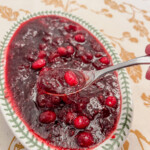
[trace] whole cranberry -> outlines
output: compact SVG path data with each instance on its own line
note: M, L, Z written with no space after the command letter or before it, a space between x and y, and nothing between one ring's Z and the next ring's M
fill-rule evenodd
M96 52L98 53L95 53L95 57L101 57L102 56L100 52Z
M46 97L45 99L45 95L38 95L37 98L37 102L40 107L45 107L47 102Z
M70 112L68 112L66 116L65 120L67 124L72 124L76 116L76 113Z
M59 57L59 54L55 52L51 54L50 53L49 60L50 63L55 62L55 58Z
M102 63L108 65L110 62L108 58L106 57L102 57L98 60Z
M87 58L87 59L92 60L93 58L93 56L91 52L86 52L85 54Z
M106 98L105 103L106 105L110 107L114 107L116 105L117 101L115 97L114 96L110 96Z
M76 36L74 37L77 42L84 42L85 40L85 38L83 34L76 34L78 35L74 35Z
M74 25L69 25L64 27L67 32L76 31L77 29L78 28Z
M40 70L40 74L39 72L40 75L45 74L43 73L47 71L51 68L44 67Z
M67 53L68 55L72 55L74 52L74 50L73 46L67 46L66 49L67 49Z
M64 102L67 104L71 104L72 102L67 96L63 96L61 97L63 101Z
M90 121L86 116L77 116L79 117L75 118L74 122L74 126L79 129L83 129L87 127L89 125Z
M46 63L45 59L39 59L35 61L32 63L32 68L36 70L39 69L40 69L46 65Z
M77 138L77 142L79 146L84 147L88 147L92 145L93 143L94 145L94 140L92 134L88 132L82 132L78 134Z
M44 58L46 56L46 52L42 50L41 50L38 55L38 58Z
M145 76L147 80L150 80L150 67L149 67L146 73L146 76Z
M71 71L68 71L66 72L64 77L67 84L71 86L76 86L78 84L78 80L76 74L75 73Z
M86 55L82 55L81 58L84 63L90 63Z
M67 49L63 47L59 47L57 50L58 54L61 56L66 56L67 54Z
M46 112L42 112L39 117L39 121L42 123L43 123L47 124L55 121L56 117L56 116L55 112L51 111L44 111Z
M148 44L145 49L145 53L148 55L150 55L150 44Z

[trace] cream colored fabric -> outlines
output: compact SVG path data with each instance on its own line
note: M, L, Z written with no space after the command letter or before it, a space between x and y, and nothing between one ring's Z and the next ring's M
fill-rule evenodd
M6 32L16 20L27 14L38 11L43 10L59 10L69 12L74 14L82 18L87 21L94 26L100 31L107 37L109 38L119 54L124 61L135 57L145 55L144 51L145 47L150 41L150 0L91 0L38 0L0 0L0 42L2 39ZM130 77L130 81L133 94L134 110L134 115L132 127L131 131L125 143L122 148L122 150L150 150L150 89L150 81L145 80L145 73L148 66L138 66L127 69L127 70ZM14 136L5 122L3 117L0 112L0 150L25 150L23 144L22 146Z

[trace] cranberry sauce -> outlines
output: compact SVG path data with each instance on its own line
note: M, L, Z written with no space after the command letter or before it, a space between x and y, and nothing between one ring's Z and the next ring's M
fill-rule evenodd
M109 73L102 77L94 84L87 89L76 94L61 97L44 94L41 89L43 88L56 91L58 90L58 86L54 80L58 79L56 74L45 73L41 82L37 82L39 78L44 72L48 72L52 68L67 68L87 70L100 70L109 66L112 65L111 58L101 44L93 35L78 24L68 19L56 16L43 16L34 18L22 24L11 39L7 49L5 73L6 79L6 90L11 97L11 101L18 107L15 108L20 115L31 130L47 143L60 149L64 148L73 149L91 148L104 141L114 130L116 126L120 112L121 95L116 73ZM65 83L61 84L61 88L65 84L71 87L80 84L71 71L64 75L63 73L59 72L61 76L65 78ZM47 83L52 85L47 87Z
M75 70L59 68L55 68L51 69L52 68L48 68L45 70L41 71L39 77L37 81L37 88L39 93L45 93L58 96L58 94L64 95L72 93L77 91L83 88L86 82L85 75L79 71Z

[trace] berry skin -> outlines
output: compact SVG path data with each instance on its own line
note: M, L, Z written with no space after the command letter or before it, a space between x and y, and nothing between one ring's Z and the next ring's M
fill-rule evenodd
M78 80L76 74L75 73L71 71L68 71L65 73L65 77L64 77L67 84L71 86L76 86L78 84Z
M32 68L36 70L39 69L40 69L46 65L46 63L45 59L40 59L36 60L36 61L32 63Z
M89 63L89 61L87 57L88 56L83 55L82 54L81 58L84 63Z
M55 52L55 53L50 54L49 59L50 64L51 63L56 61L55 60L58 56L59 58L59 54Z
M64 102L67 104L71 104L73 102L66 96L62 96L61 98L63 101Z
M39 117L39 121L42 123L43 123L47 124L55 121L56 117L56 116L55 112L51 111L46 111L42 113L41 113Z
M87 59L92 60L93 58L93 57L92 53L88 52L86 54Z
M59 47L57 50L58 54L61 56L66 56L67 54L67 49L63 47Z
M74 33L77 29L77 27L73 25L68 25L70 26L65 26L65 30L69 32L73 31Z
M39 75L40 74L41 75L45 73L43 72L46 72L51 68L43 67L40 71Z
M100 62L107 65L111 62L109 60L107 57L103 57L99 59Z
M146 79L149 80L150 80L150 67L149 67L146 73Z
M72 55L74 52L74 48L71 46L67 46L66 49L67 49L67 53L68 55Z
M46 57L46 52L42 50L41 50L38 55L38 58L42 58L41 59L45 57Z
M114 96L111 96L107 97L105 101L106 105L110 107L114 107L116 105L117 101L115 97Z
M84 42L85 40L85 39L84 35L80 34L76 34L78 35L74 35L76 36L74 37L77 42Z
M150 55L150 44L148 44L145 49L145 53L148 55Z
M87 127L89 125L90 121L86 116L78 116L74 121L74 126L79 129L83 129Z
M79 135L77 137L77 142L79 146L84 147L88 147L92 145L93 143L94 145L94 140L92 134L88 132L83 132L79 133Z
M37 100L38 105L41 107L45 107L46 105L47 99L46 101L45 95L38 95Z

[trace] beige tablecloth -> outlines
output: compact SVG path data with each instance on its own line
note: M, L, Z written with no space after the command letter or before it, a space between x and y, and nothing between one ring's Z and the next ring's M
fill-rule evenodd
M125 61L135 57L144 55L144 51L145 47L150 41L150 0L85 0L23 0L0 0L0 41L2 40L4 35L14 22L21 17L30 13L42 10L60 10L75 14L76 15L91 23L93 25L107 37L109 38L121 57ZM132 127L129 135L127 139L122 148L122 150L150 150L150 81L145 80L145 73L148 66L138 66L127 69L130 79L131 86L133 93L134 111L134 115ZM18 142L5 122L3 117L0 112L0 150L25 150L24 146Z

